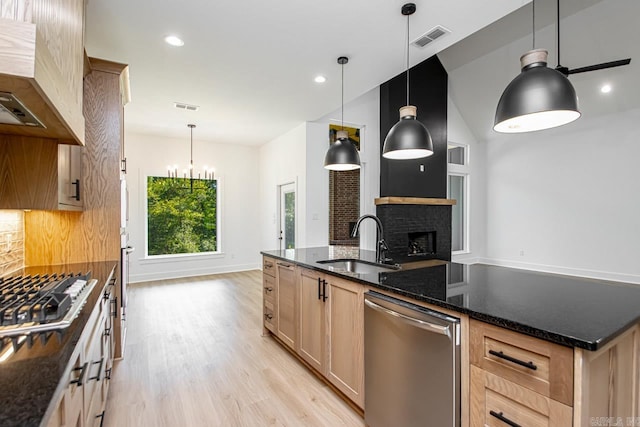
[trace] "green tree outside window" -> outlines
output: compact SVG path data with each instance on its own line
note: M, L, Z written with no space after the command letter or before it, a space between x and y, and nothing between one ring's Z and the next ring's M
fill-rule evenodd
M148 176L147 181L148 244L148 255L160 255L194 253L215 252L218 246L217 237L217 181L213 180L158 177Z

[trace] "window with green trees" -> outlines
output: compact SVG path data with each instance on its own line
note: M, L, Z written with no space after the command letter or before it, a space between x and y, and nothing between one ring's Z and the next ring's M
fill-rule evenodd
M148 256L160 255L214 252L218 250L219 245L217 233L218 181L214 180L175 178L148 176L147 182Z

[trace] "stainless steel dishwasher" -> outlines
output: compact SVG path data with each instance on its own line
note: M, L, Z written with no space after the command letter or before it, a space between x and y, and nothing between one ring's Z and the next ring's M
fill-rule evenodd
M450 316L374 292L365 293L365 422L370 427L431 427L460 426L460 320Z

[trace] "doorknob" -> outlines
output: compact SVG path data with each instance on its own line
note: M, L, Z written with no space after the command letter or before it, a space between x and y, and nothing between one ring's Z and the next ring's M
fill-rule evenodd
M279 240L283 240L283 236L281 235L283 235L283 231L281 229L280 231L280 236L278 238Z

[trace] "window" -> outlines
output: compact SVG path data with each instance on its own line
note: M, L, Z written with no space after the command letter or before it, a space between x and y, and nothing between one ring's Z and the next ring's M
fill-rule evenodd
M469 251L468 239L469 209L469 179L468 154L468 146L449 142L448 145L448 198L458 201L452 208L452 253L463 253Z
M219 251L218 203L219 189L218 180L158 177L148 176L147 181L147 256L202 253Z

